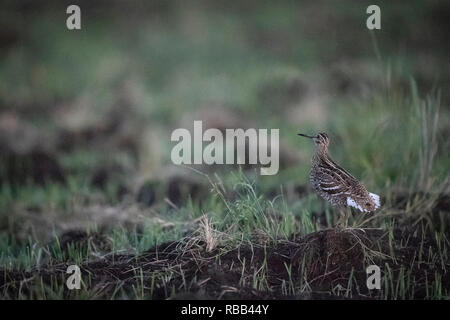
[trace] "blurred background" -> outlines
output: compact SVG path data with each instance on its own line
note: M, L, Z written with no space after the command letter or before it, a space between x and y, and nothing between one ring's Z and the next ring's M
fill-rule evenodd
M14 243L32 240L45 243L53 235L95 226L101 229L138 228L145 218L165 228L179 219L191 220L213 207L210 184L204 175L220 177L225 185L232 185L239 167L196 167L204 174L170 164L171 130L181 127L192 129L193 120L204 120L205 127L224 128L280 128L280 170L279 175L260 177L254 167L241 168L269 201L282 193L293 212L308 205L312 212L320 213L320 202L309 196L308 175L313 145L295 135L299 131L311 134L324 130L331 136L331 156L367 185L370 190L388 198L391 192L429 191L448 179L450 72L448 31L450 20L450 3L442 1L380 1L382 30L369 31L366 27L366 9L373 1L147 1L80 1L82 30L71 31L66 28L66 9L73 1L7 1L2 1L0 18L0 232L6 253ZM160 241L170 232L149 240L149 244Z

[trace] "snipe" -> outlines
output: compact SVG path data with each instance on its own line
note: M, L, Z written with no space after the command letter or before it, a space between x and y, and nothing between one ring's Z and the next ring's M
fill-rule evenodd
M335 206L339 206L343 207L348 206L356 208L363 212L371 212L376 210L380 205L380 197L373 193L368 192L366 188L354 177L330 158L328 153L329 139L327 133L320 133L315 136L311 136L299 133L299 135L313 140L315 144L315 153L312 159L312 167L310 173L310 181L315 191L323 198ZM341 210L341 218L343 218L343 214Z

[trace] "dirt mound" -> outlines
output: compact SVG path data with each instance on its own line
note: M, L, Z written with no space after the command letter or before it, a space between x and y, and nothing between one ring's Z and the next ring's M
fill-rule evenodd
M370 264L381 266L389 265L389 272L396 275L405 266L414 265L416 298L420 296L425 285L426 274L436 271L431 264L418 262L415 252L414 238L411 238L411 248L402 244L400 238L390 238L386 232L378 229L329 229L307 235L299 239L284 240L260 245L241 243L234 246L218 246L212 250L207 250L207 244L199 238L194 237L178 242L168 242L152 248L138 255L132 254L111 254L80 265L86 289L90 298L115 298L118 291L122 297L131 297L139 286L143 296L154 299L200 299L277 299L358 298L375 298L379 291L369 291L366 286L366 276L365 268ZM69 263L50 266L41 266L30 271L16 270L0 270L0 286L5 297L32 296L33 285L65 283L67 266L73 263ZM77 241L91 241L96 240L84 234L78 234ZM67 299L74 296L75 291L65 290ZM449 277L448 273L442 272L442 280ZM445 291L450 285L444 283ZM432 243L427 243L427 247L432 247ZM450 266L450 261L446 261L446 265Z
M64 170L60 165L56 156L49 146L51 143L51 137L41 129L32 124L26 119L15 113L11 112L2 112L0 116L0 184L8 184L12 186L22 185L29 182L41 185L48 182L65 183L66 178Z

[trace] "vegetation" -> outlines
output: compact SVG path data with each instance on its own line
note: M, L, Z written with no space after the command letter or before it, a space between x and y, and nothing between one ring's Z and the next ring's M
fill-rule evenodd
M110 6L82 2L83 24L82 31L70 32L61 23L65 8L57 4L43 5L37 10L10 2L3 15L9 28L1 28L0 81L0 297L4 299L172 299L176 298L349 299L450 299L450 244L449 133L450 123L446 85L450 79L447 42L436 28L449 23L438 4L412 1L407 8L396 4L382 5L382 31L370 33L364 26L366 4L327 3L320 1L300 5L285 1L263 4L259 2L154 1L134 7L114 0ZM280 128L280 172L275 176L260 176L258 168L247 166L205 166L177 167L170 163L170 132L177 127L191 128L193 120L201 120L216 128ZM382 196L382 208L372 215L352 211L347 229L336 228L337 211L315 195L307 183L313 144L295 135L300 130L307 133L326 131L331 139L331 156L362 181L370 191ZM67 290L67 266L75 264L82 268L81 290ZM381 290L368 290L366 266L377 264L382 272Z

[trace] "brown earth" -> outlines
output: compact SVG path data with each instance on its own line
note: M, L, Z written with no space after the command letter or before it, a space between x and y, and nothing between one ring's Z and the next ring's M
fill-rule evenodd
M192 237L179 242L169 242L154 247L137 256L133 254L109 254L81 265L82 276L89 279L89 298L110 298L118 285L132 295L132 288L140 283L144 284L144 294L153 299L280 299L334 299L342 297L357 299L370 299L377 298L377 290L369 291L366 286L366 267L371 264L376 264L383 270L386 263L394 274L398 274L401 267L411 268L415 281L415 298L425 297L425 277L432 274L436 271L431 264L418 262L416 256L421 236L411 237L407 245L401 239L405 239L405 232L397 231L390 237L388 232L378 229L336 229L319 231L297 239L294 234L290 240L281 240L272 244L268 242L257 245L252 245L243 243L237 246L218 246L208 253L206 244L200 238ZM48 266L40 266L28 271L18 270L0 270L0 287L11 296L16 296L19 290L24 296L41 276L44 283L49 284L58 281L65 282L67 266L71 263ZM92 237L75 232L65 237L62 247L71 243L69 236L73 236L72 242L82 246L83 241L99 246L108 244L108 240L97 235ZM450 289L450 272L441 269L443 289ZM258 279L265 278L263 290L253 285L256 273ZM433 239L423 241L425 248L436 248ZM296 295L286 289L290 283L296 286ZM353 294L346 296L350 276L352 278L351 287ZM65 298L70 298L74 291L64 290ZM444 263L450 268L450 259ZM173 288L177 294L173 295Z

